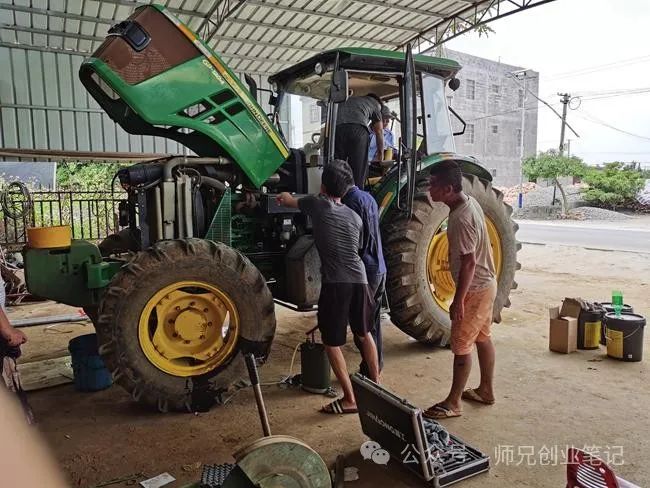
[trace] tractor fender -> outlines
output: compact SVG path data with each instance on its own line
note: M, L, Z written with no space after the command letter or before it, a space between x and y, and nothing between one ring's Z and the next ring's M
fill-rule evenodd
M464 174L471 174L488 181L492 181L492 175L476 158L469 156L461 155L454 153L437 153L437 154L424 157L418 165L418 175L427 174L426 170L432 166L443 161L451 160L455 161L460 165L461 169ZM376 187L371 190L379 207L380 221L387 214L387 210L395 203L395 198L406 184L406 176L403 170L398 186L398 173L396 165L386 175Z

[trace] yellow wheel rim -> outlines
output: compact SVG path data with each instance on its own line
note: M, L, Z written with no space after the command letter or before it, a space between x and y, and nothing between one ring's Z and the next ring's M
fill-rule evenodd
M439 227L434 234L429 244L427 255L427 272L430 289L434 299L439 306L448 312L455 292L455 285L450 270L448 257L449 245L446 229L447 221L445 220ZM501 240L495 225L491 219L486 216L486 224L491 245L497 278L500 276L502 261L502 251Z
M155 293L144 307L139 320L138 335L141 348L149 361L159 369L171 375L185 377L208 373L226 362L234 351L239 335L240 322L236 306L226 294L214 285L197 281L180 281L167 286Z

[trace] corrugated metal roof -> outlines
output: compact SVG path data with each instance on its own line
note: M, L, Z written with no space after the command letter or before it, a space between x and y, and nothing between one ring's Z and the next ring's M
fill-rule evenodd
M163 0L158 2L170 8L179 18L209 43L235 71L262 74L270 74L324 50L342 46L353 46L400 50L407 42L414 42L417 51L474 28L479 24L554 0L254 0ZM111 25L128 17L135 7L144 4L130 0L0 0L0 45L8 46L18 44L46 51L90 54L99 46Z

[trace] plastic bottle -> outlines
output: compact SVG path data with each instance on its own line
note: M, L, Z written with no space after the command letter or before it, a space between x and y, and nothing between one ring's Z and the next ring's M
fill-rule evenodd
M623 307L624 302L623 301L623 296L622 292L617 290L612 290L612 297L611 301L612 303L612 307L614 310L616 317L620 317Z

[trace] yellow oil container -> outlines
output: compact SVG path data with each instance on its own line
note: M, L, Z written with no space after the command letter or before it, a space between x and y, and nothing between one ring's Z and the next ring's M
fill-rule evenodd
M70 247L72 236L71 227L67 225L62 226L42 227L31 228L27 229L27 237L28 247L38 249L63 248Z

